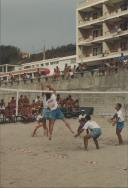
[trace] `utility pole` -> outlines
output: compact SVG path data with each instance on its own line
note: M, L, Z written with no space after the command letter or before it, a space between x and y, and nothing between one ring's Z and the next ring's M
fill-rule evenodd
M43 51L43 60L47 59L46 58L45 50L45 46L44 44Z

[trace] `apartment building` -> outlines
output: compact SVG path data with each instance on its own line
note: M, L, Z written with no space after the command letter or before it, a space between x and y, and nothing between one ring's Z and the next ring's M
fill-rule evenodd
M104 62L109 60L109 59L121 57L120 56L122 52L124 55L128 55L128 0L85 0L83 1L78 3L77 9L76 12L76 20L77 24L76 29L76 44L77 58L77 62L84 62L88 64Z

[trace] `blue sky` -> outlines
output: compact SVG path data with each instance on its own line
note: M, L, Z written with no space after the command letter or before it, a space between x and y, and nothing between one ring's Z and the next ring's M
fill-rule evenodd
M76 4L77 0L1 0L1 11L2 9L1 16L2 14L1 21L1 38L2 44L9 45L14 45L18 47L22 50L33 52L38 52L42 50L45 42L46 48L51 48L52 46L57 47L55 46L71 43L75 43L75 37L76 13L75 8L76 10Z

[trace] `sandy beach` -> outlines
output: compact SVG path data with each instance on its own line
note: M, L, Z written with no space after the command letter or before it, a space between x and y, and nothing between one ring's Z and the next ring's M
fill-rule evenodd
M34 127L34 123L27 124L23 124L19 123L13 124L0 125L0 173L1 183L0 187L23 187L21 188L28 187L36 188L41 187L128 187L128 129L127 122L122 134L124 139L124 145L120 146L114 146L117 142L117 138L115 132L115 127L113 127L108 123L107 118L101 117L96 117L92 119L94 119L99 123L102 128L103 133L99 140L100 150L96 150L94 144L92 140L90 140L89 145L89 150L87 151L84 150L83 141L79 138L74 138L68 130L68 129L64 127L62 122L58 121L55 123L53 139L54 140L50 141L45 137L44 137L42 129L38 130L36 137L32 138L31 134ZM78 126L78 120L74 119L69 119L69 121L72 126L75 131Z

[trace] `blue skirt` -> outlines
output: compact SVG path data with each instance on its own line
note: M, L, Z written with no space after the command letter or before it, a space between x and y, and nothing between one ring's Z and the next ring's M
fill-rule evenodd
M47 119L51 119L51 112L48 108L44 108L42 111L42 118Z
M56 109L51 111L51 119L55 120L60 119L64 119L64 114L62 112L59 108Z

